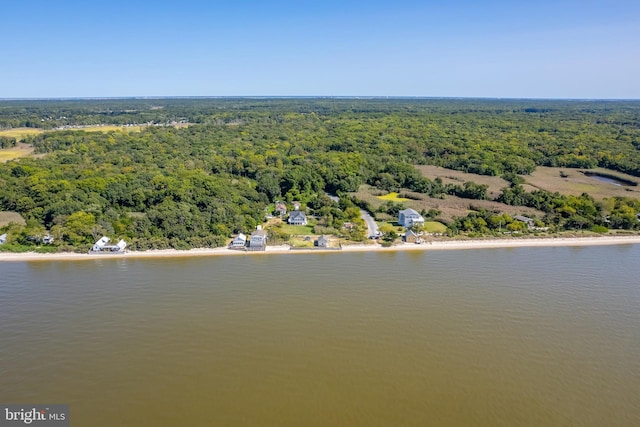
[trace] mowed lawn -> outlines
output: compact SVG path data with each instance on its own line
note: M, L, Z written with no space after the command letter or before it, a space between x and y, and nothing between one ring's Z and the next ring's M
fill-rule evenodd
M302 225L292 225L284 223L278 226L284 233L291 235L312 235L314 234L312 225L300 226Z
M442 233L446 232L447 228L444 224L441 223L436 221L425 221L424 227L424 231L431 233Z

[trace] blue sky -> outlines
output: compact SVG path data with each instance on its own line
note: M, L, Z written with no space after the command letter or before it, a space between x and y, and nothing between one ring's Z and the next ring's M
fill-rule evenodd
M98 2L7 0L0 2L0 98L160 96L396 96L543 98L640 98L640 2L636 0L578 1L377 1L249 1L126 1L118 0Z

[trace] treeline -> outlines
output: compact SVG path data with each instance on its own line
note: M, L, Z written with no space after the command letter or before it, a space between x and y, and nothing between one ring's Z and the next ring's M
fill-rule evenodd
M515 206L524 206L537 209L545 213L544 217L532 219L529 224L501 212L494 212L483 209L477 209L465 217L457 218L448 227L454 232L471 232L483 234L499 231L510 232L521 232L538 231L543 228L550 228L554 231L573 230L588 230L603 232L613 229L636 230L640 229L640 201L632 198L614 197L601 201L597 201L584 192L581 196L563 195L542 190L526 192L520 184L514 184L509 187L503 189L496 201Z
M322 198L325 192L343 194L356 191L364 183L389 191L407 189L434 197L454 195L471 199L488 199L486 186L470 182L455 186L421 176L414 165L428 163L492 175L503 175L515 184L504 190L499 200L508 204L534 207L547 213L544 223L566 228L587 228L590 224L618 228L636 228L627 209L639 212L634 202L622 201L620 208L587 210L571 199L558 195L524 193L517 183L518 174L529 173L539 164L573 165L583 160L640 175L638 148L640 103L444 100L404 100L263 99L175 100L133 100L25 102L0 103L0 123L9 124L26 118L61 115L77 125L88 119L116 123L129 115L143 114L145 119L162 120L180 116L198 124L186 128L150 127L139 133L64 131L37 134L26 139L43 158L27 158L0 165L0 210L19 211L29 223L21 235L29 242L48 229L60 246L86 247L102 234L126 237L134 248L220 246L234 233L252 231L275 200L302 201L318 219L320 226L335 230L356 211Z

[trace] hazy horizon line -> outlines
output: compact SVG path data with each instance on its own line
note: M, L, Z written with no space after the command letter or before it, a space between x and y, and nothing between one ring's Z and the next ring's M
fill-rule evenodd
M10 97L4 98L0 97L0 102L5 101L54 101L77 100L145 100L180 99L362 99L373 100L396 99L438 99L443 100L447 99L456 100L516 100L557 101L640 101L640 98L588 98L538 97L501 97L479 96L409 96L401 95L397 96L361 95L230 95L220 96L214 95L154 96L103 96L37 97Z

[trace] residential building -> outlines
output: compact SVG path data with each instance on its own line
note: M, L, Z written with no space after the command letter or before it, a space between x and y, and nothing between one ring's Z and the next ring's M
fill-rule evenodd
M534 225L534 220L528 217L520 215L517 215L513 217L515 220L526 223L527 227L529 228L533 228L535 224Z
M95 243L92 249L93 252L123 252L127 245L125 241L121 239L116 245L108 245L110 238L103 236Z
M266 247L267 236L266 231L262 230L262 226L258 225L256 231L252 232L250 236L250 240L249 245L250 248L262 248Z
M402 226L409 228L415 225L424 225L425 220L418 212L411 208L400 211L398 215L398 223Z
M285 215L286 215L287 211L286 205L285 203L280 201L276 201L275 204L275 208L274 213L280 215L281 217Z
M290 212L288 220L288 223L292 225L307 225L307 221L306 214L303 212L297 209L293 210L295 211Z
M407 243L418 243L416 244L422 243L422 238L417 234L411 230L407 230L404 237L404 241Z
M236 248L242 248L246 246L247 238L243 233L239 233L232 241L230 245L231 247Z
M5 244L7 239L7 235L6 233L1 235L0 236L0 244Z
M324 248L328 247L329 241L328 237L323 235L324 236L320 236L315 242L316 247L320 247Z

